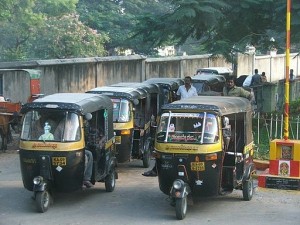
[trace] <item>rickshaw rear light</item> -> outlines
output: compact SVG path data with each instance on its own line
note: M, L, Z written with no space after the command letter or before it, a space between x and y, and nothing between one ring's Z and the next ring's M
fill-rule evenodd
M130 135L130 130L121 130L121 135Z
M213 153L211 154L207 154L205 157L206 161L215 160L217 160L217 153Z
M34 178L33 181L34 184L37 185L41 184L43 181L43 177L39 176L38 176Z

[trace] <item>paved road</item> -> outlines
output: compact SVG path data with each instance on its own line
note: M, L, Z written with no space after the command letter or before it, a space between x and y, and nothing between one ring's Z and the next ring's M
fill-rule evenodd
M135 161L119 165L119 177L115 191L111 193L105 192L104 184L98 182L95 187L91 189L87 189L68 194L56 194L54 198L54 203L46 213L36 213L34 202L31 198L32 193L24 189L19 166L19 158L16 150L10 150L5 153L0 153L0 225L66 225L105 224L122 225L159 224L163 225L176 224L225 224L232 225L239 224L249 225L247 224L264 225L270 224L275 225L289 224L294 225L299 224L300 218L300 192L257 188L253 199L249 202L242 200L242 195L241 191L235 191L229 195L204 199L191 206L189 205L187 217L181 221L177 221L175 217L175 209L169 205L167 196L160 192L158 185L157 178L147 178L140 175L145 169L141 167L142 163L139 161Z

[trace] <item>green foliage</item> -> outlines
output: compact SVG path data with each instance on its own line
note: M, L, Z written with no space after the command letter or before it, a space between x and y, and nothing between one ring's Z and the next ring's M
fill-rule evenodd
M140 16L150 12L154 17L155 15L165 13L169 6L168 1L162 1L150 0L146 1L140 0L114 1L100 0L96 1L86 0L80 0L78 5L77 10L80 15L80 20L91 28L108 34L110 38L110 42L105 45L106 49L112 54L115 54L115 48L119 48L124 49L129 48L138 53L147 53L151 50L149 44L139 37L135 38L130 38L137 23Z
M57 17L58 16L62 16L66 14L75 13L76 13L76 5L78 2L78 0L40 0L35 2L35 11L38 12L45 14L49 16Z
M197 1L193 0L185 1L177 1L173 0L174 10L170 11L159 17L154 17L151 15L147 15L142 18L136 28L137 35L143 36L143 40L154 45L160 45L170 40L179 45L184 43L191 38L198 41L198 48L217 55L221 54L225 56L228 60L232 59L231 52L244 52L246 44L251 44L255 46L258 52L266 53L270 49L271 45L277 48L279 53L283 53L285 48L286 10L286 1L282 0L248 0L238 1L234 0L212 1ZM292 18L291 22L292 30L291 36L292 40L292 45L291 49L295 51L299 48L300 30L300 2L294 1L292 7ZM275 43L270 41L271 36L275 38Z
M0 31L0 59L4 61L11 60L24 60L34 58L39 58L43 59L54 58L85 57L94 56L102 56L107 55L103 45L110 39L104 34L102 34L86 26L78 20L78 16L74 14L76 7L77 0L15 0L5 2L0 9L0 15L4 18L1 22Z
M63 58L84 57L103 56L107 54L104 48L104 43L110 39L105 35L98 34L96 30L91 29L78 20L78 15L66 15L62 17L51 17L46 21L45 25L41 28L36 36L30 40L35 54L30 57L37 58ZM47 35L43 34L47 33Z
M265 54L272 47L278 48L278 53L284 53L285 49L286 29L286 0L245 0L241 1L229 0L108 0L1 0L0 7L0 60L20 60L35 57L47 58L62 57L80 57L93 55L116 54L115 49L124 50L128 48L133 49L136 54L153 54L158 46L175 45L182 48L189 54L196 54L211 53L215 55L223 54L230 62L233 58L232 53L245 51L245 46L251 44L255 46L257 51ZM293 1L291 17L291 52L297 52L300 46L300 1ZM71 32L68 28L75 24L79 25L78 29L88 34ZM72 15L80 15L76 22L71 19ZM96 43L95 49L91 49L90 43ZM55 38L54 31L58 32L59 36ZM269 41L272 36L276 42ZM68 31L63 35L63 28Z
M299 115L300 113L300 99L297 99L297 100L290 102L290 114L295 115Z

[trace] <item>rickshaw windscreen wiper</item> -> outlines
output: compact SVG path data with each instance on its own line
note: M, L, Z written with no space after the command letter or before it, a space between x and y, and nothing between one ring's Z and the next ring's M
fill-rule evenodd
M202 131L201 137L200 144L203 144L204 136L205 129L206 123L206 118L207 114L208 113L204 112L204 116L203 120Z
M169 130L169 128L171 120L171 111L169 111L169 115L167 127L166 134L164 142L168 142L167 141Z

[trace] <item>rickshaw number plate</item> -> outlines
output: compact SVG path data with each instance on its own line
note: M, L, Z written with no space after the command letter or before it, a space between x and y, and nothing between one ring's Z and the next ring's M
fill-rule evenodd
M52 157L52 165L55 166L65 166L66 164L66 157Z
M205 163L203 162L191 162L191 170L194 171L204 171L205 169Z
M115 139L115 144L121 144L121 136L116 136Z

